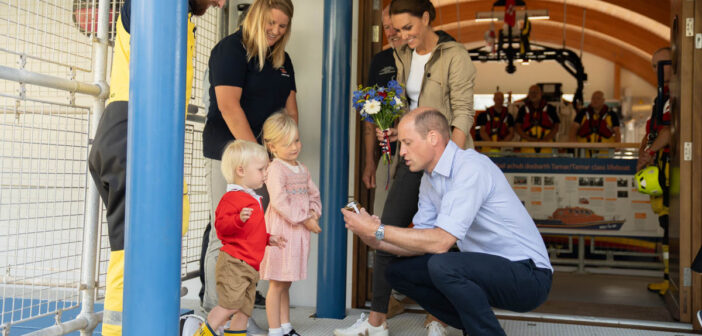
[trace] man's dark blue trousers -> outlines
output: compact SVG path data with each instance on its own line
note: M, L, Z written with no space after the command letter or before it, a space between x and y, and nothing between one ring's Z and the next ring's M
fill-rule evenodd
M550 269L536 267L532 260L511 261L502 257L490 254L469 252L449 252L447 253L395 259L386 270L386 278L393 288L413 299L427 311L443 322L463 331L471 336L490 335L505 335L491 307L520 312L526 312L534 309L546 300L551 287L552 273Z

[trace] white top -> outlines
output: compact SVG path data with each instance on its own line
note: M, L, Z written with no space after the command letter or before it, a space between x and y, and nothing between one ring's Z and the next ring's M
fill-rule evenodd
M501 170L486 156L472 149L462 150L450 140L432 173L425 172L421 181L419 196L418 211L413 219L414 227L419 229L440 228L456 237L459 250L465 252L475 252L496 255L512 261L531 259L538 268L552 269L544 242L534 222L508 182Z
M425 55L419 55L414 49L412 54L410 70L406 86L410 104L410 111L418 107L418 101L421 90L425 69L425 66L433 53L428 53Z
M275 158L275 160L277 160L284 164L286 166L295 173L300 173L300 167L299 162L296 166L295 164L294 166L283 160L278 158Z

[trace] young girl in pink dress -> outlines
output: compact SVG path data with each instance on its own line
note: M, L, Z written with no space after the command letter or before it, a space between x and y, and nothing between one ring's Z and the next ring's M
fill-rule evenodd
M289 311L289 289L293 281L304 280L307 276L307 264L310 246L310 232L317 233L321 232L318 220L321 214L321 203L319 190L311 179L308 169L297 160L302 147L297 126L292 118L283 113L276 113L267 119L263 126L263 137L264 145L274 157L268 168L268 173L266 185L270 196L270 201L265 217L268 232L273 235L279 235L287 239L287 244L284 248L266 249L260 269L261 278L269 281L269 288L266 298L266 309L269 327L269 336L300 336L291 326Z

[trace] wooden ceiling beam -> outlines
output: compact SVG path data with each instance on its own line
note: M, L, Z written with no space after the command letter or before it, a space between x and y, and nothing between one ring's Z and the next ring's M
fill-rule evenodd
M606 3L638 14L649 18L666 26L670 26L671 0L597 0L600 2ZM483 2L480 0L433 0L434 5L438 5L437 10L441 7L447 8L456 7L456 2L459 2L459 5ZM558 6L561 12L563 11L562 0L550 0L550 2ZM572 7L577 6L578 1L567 1L568 12ZM494 1L489 1L489 7L481 6L481 11L489 11ZM533 0L526 0L527 5L533 9L536 8ZM591 0L581 0L584 1L593 1Z
M596 31L622 41L650 54L662 47L669 45L669 41L635 24L609 14L569 4L565 23L577 27L582 26L583 14L585 10L585 28ZM477 12L490 11L493 2L489 0L479 0L454 4L446 4L437 8L437 18L433 25L445 25L459 21L474 20ZM546 21L564 23L563 6L552 1L536 0L527 1L530 9L545 9L549 11L550 19ZM497 28L503 25L499 22ZM581 32L575 32L579 37ZM569 30L567 33L573 34Z
M610 4L618 6L629 10L650 18L669 27L670 23L670 18L671 4L670 0L616 0L600 0Z

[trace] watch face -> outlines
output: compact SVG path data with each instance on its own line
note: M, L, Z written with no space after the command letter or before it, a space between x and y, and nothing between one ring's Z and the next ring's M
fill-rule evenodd
M376 239L381 240L385 239L384 238L384 227L382 226L381 225L375 233L375 235Z

